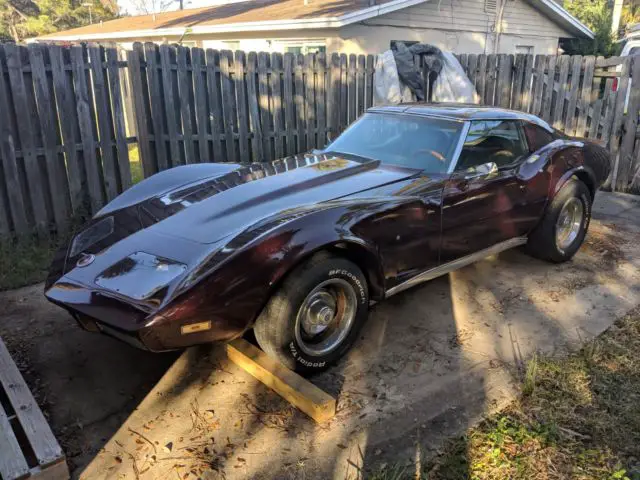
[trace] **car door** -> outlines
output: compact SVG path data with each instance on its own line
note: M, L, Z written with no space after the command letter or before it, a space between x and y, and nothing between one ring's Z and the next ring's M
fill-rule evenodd
M446 263L492 246L523 234L523 229L519 217L523 214L522 199L527 185L518 178L518 167L530 155L519 120L479 120L472 121L460 155L453 172L444 187L442 205L441 263Z

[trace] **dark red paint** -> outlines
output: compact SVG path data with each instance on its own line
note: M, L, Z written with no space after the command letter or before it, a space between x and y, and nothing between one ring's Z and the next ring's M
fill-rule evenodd
M46 286L46 298L70 311L85 329L99 330L156 352L237 337L250 327L285 275L316 251L329 248L354 260L367 275L372 300L383 300L386 290L428 269L516 236L527 235L540 219L547 203L570 176L578 175L594 192L605 179L602 172L593 167L582 143L554 134L554 141L531 154L535 156L490 178L466 179L462 173L429 175L419 170L387 165L375 160L335 154L301 155L269 163L245 166L222 164L191 165L162 172L135 186L106 206L90 224L113 215L115 228L111 234L80 253L96 256L88 266L76 267L80 255L69 256L70 245L56 254ZM537 123L541 121L529 115L492 108L411 105L375 109L371 111L446 117L462 123L476 118L495 119L508 118ZM211 330L183 335L181 326L211 320ZM153 268L171 281L139 285L145 270L154 276ZM131 291L152 293L134 298ZM108 281L96 281L107 272Z

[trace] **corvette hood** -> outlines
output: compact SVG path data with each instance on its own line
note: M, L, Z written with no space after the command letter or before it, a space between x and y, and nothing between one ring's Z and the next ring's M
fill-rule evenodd
M149 229L161 234L181 237L201 243L213 243L262 219L291 208L332 200L405 179L417 174L416 170L381 165L380 162L354 157L328 154L316 155L307 154L264 164L255 164L198 184L179 188L144 202L139 206L142 215L148 218Z

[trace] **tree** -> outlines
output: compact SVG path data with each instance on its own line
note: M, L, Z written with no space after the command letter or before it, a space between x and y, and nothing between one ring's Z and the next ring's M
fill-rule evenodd
M566 10L587 26L594 32L595 36L594 40L576 39L572 39L563 46L567 54L595 55L611 56L618 54L618 48L611 33L612 11L607 0L567 0L564 4Z
M134 8L136 14L147 14L160 13L165 11L175 4L178 0L130 0L130 3Z
M95 22L112 19L118 16L117 3L113 0L0 0L0 40L12 40L18 42L27 38L86 25L90 24L90 18Z
M635 2L629 2L624 5L622 11L621 26L625 28L637 23L640 23L640 5Z

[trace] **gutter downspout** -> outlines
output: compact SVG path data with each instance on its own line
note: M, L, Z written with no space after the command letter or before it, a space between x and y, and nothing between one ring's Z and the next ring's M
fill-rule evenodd
M494 54L497 54L499 50L499 46L500 36L502 32L502 23L504 10L506 6L507 0L501 0L500 8L495 22L495 30L496 36L495 34Z

